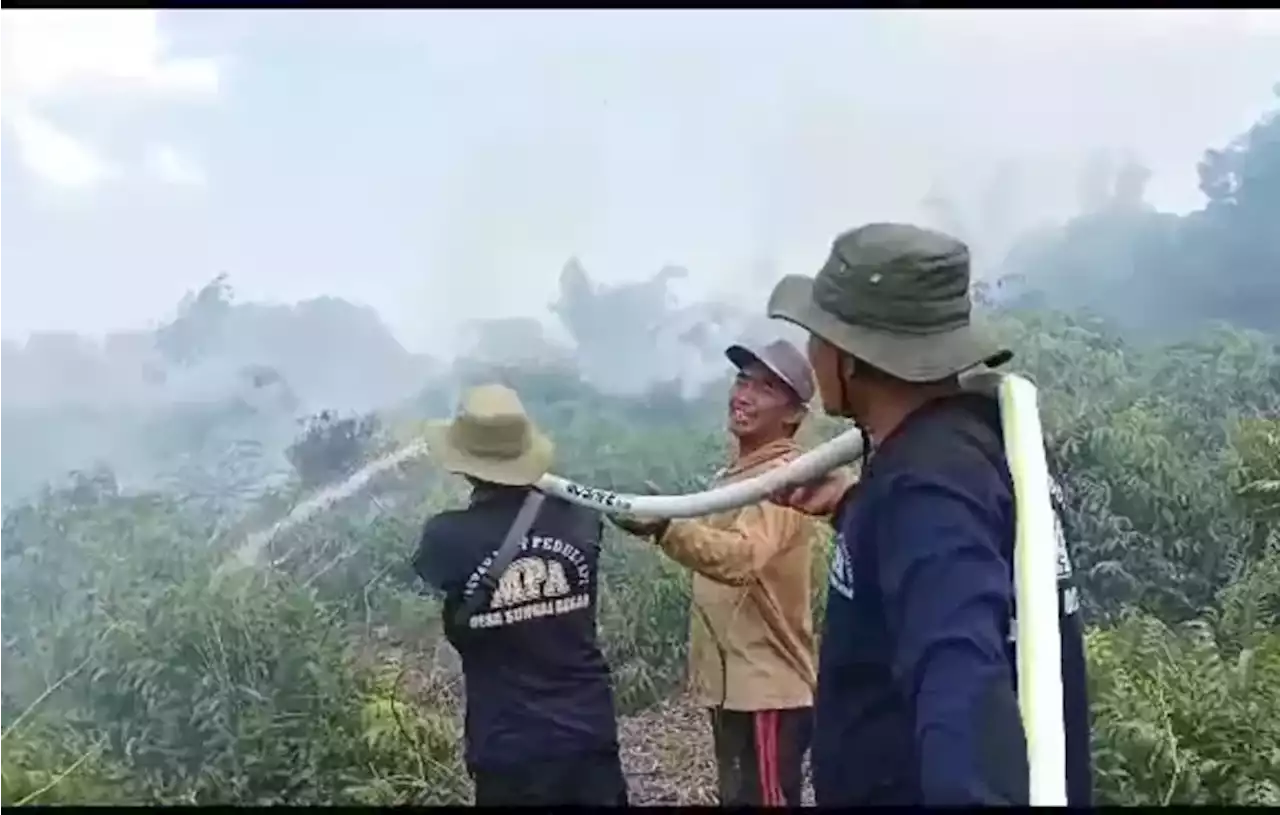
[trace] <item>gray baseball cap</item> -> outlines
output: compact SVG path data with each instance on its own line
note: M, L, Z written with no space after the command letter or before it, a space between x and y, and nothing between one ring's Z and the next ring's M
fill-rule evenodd
M735 344L726 349L726 356L739 370L754 362L758 362L769 370L791 389L801 402L807 404L815 394L814 376L810 365L805 355L789 342L781 338L761 347L750 344Z

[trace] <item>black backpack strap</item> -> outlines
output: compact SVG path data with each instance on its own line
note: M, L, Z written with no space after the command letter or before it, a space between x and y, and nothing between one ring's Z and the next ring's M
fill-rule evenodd
M482 564L475 580L468 582L455 613L454 621L457 626L466 629L472 616L491 599L503 573L511 563L519 549L521 543L530 530L546 497L536 489L530 489L522 505L499 547L488 560L487 565Z

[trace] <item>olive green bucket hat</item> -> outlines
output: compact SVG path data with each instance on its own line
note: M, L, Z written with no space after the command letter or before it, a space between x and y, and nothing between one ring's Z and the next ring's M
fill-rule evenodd
M538 430L526 413L519 396L512 389L492 383L471 388L464 395L456 416L452 421L432 422L424 432L431 456L446 470L496 484L525 486L534 484L550 469L554 451L553 443Z
M859 227L835 238L829 258L815 279L800 275L786 276L774 289L768 302L768 316L792 322L849 354L896 377L909 382L930 382L944 379L984 363L994 368L1011 360L1012 352L997 346L971 325L970 264L968 247L961 241L942 233L904 224L878 223Z

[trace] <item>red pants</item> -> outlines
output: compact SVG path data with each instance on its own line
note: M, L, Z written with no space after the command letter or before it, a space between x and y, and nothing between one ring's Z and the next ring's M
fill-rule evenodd
M812 708L754 711L710 710L717 761L721 804L725 806L800 806L803 783L802 767L804 755L808 749L812 730Z

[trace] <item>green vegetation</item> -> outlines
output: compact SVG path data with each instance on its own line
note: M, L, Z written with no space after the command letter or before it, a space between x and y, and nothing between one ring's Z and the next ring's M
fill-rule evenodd
M442 664L436 604L416 594L404 561L423 516L457 497L457 486L422 463L405 468L274 541L253 568L233 568L243 533L280 514L301 486L259 498L232 527L205 506L159 492L127 494L104 472L86 474L5 515L4 802L358 803L460 800L467 792L457 753L456 677ZM1280 524L1280 421L1280 361L1280 348L1260 336L1223 332L1193 344L1141 351L1059 314L997 315L998 328L1017 338L1026 370L1044 386L1044 411L1083 542L1077 556L1090 620L1099 789L1110 802L1280 802ZM510 374L560 444L564 471L595 483L634 490L650 478L671 489L696 487L723 455L716 397L664 413L640 401L603 396L561 374ZM682 672L687 616L687 577L644 545L611 534L600 615L623 709L631 713L677 690ZM292 450L297 486L350 471L353 437L365 445L364 459L391 443L375 423L326 419L310 424ZM809 432L822 435L832 424L820 419Z
M123 487L111 469L89 469L6 508L3 525L3 803L383 804L464 801L469 793L459 757L458 671L441 639L438 604L419 593L406 561L425 515L460 498L459 485L420 461L374 479L365 489L276 538L246 566L240 556L246 533L270 526L315 485L332 483L392 446L413 420L443 413L457 378L400 358L388 367L429 380L418 399L378 415L319 414L275 450L290 467L274 478L267 442L290 423L294 369L239 369L248 389L229 401L170 404L157 413L130 413L127 430L163 447L165 461L186 461L171 479L140 478ZM1158 214L1090 215L1022 253L1055 275L1035 283L1045 292L1072 287L1150 318L1176 295L1184 312L1203 296L1215 315L1258 330L1220 326L1170 332L1158 346L1121 320L1051 310L1026 295L987 306L983 317L1018 349L1017 367L1040 383L1051 454L1063 472L1088 623L1098 793L1109 803L1280 803L1280 348L1275 337L1279 144L1272 116L1231 149L1210 154L1206 210L1174 221ZM722 463L723 380L689 400L669 386L626 398L590 388L564 359L515 371L458 369L510 381L558 443L558 472L593 484L639 491L649 479L672 491L696 488ZM635 712L676 692L684 669L688 577L640 542L609 532L599 614L623 713ZM220 322L266 312L228 306L221 278L160 333L160 352L175 377L221 347L210 336L243 337ZM61 424L58 412L39 407L6 416L12 463L56 449L38 433L74 442L93 424L128 440L120 420L81 411ZM607 325L591 315L593 290L581 282L561 307L578 326ZM1127 259L1123 297L1075 272L1115 267ZM830 433L835 424L820 418L805 432L814 439ZM311 311L350 313L331 300ZM313 392L341 386L316 379Z

